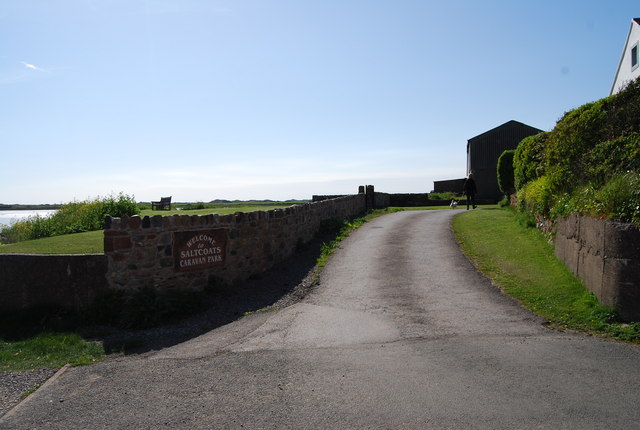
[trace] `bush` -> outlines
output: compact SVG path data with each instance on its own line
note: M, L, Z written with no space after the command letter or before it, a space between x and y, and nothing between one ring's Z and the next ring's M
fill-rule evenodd
M185 210L199 210L207 208L203 202L195 202L197 203L189 204L185 205L182 209Z
M133 197L120 193L118 196L99 197L91 201L73 202L62 205L54 214L49 217L36 216L17 222L10 226L2 229L1 234L6 237L9 243L67 234L98 230L103 229L106 216L120 217L124 215L130 216L139 214L140 210Z
M564 217L571 213L578 213L584 215L601 218L608 218L623 222L640 223L640 173L631 172L617 175L598 188L591 185L583 186L571 194L567 193L561 196L551 212L551 218Z
M520 189L517 194L518 206L534 213L537 213L545 215L549 213L553 197L551 190L549 176L545 175L530 182Z
M531 136L527 137L520 142L515 151L513 160L514 174L514 188L519 189L532 180L536 179L544 174L544 151L549 133L544 132Z
M515 152L515 150L506 150L499 156L497 164L497 178L499 187L505 196L508 196L514 192L514 172L513 163Z
M573 212L631 222L640 222L638 214L639 201L637 193L640 169L640 79L636 79L618 94L585 105L566 113L557 123L552 131L524 139L519 144L514 157L514 183L518 193L518 202L528 210L540 215L555 217Z
M618 138L599 143L592 148L589 152L584 155L583 160L584 169L588 177L590 183L595 186L602 186L611 178L630 171L640 171L640 133L634 132Z

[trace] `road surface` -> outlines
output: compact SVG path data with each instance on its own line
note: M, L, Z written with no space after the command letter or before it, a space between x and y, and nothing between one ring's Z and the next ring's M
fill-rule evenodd
M322 273L319 285L302 301L275 312L259 312L181 344L155 352L70 369L39 390L0 420L0 428L79 428L386 429L628 429L640 427L640 349L633 345L548 330L543 321L502 294L475 270L458 249L449 226L454 210L436 211L408 211L387 215L369 222L343 242Z

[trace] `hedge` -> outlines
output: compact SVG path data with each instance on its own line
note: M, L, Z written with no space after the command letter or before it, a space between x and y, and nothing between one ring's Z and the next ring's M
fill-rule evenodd
M515 150L506 150L499 156L497 164L497 179L500 190L508 197L514 190L514 168L513 163Z
M640 79L631 82L619 93L584 105L564 114L552 131L525 138L518 146L514 155L514 184L518 194L518 201L527 209L551 218L572 211L625 221L640 222L640 194L626 189L638 185L637 175L640 171Z

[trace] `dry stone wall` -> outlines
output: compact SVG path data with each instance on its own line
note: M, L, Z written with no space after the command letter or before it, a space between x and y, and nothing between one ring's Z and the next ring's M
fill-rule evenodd
M622 318L631 321L640 321L640 229L633 225L606 220L600 220L573 214L557 222L555 241L555 255L577 276L583 281L588 289L596 295L601 303L616 309Z
M130 290L151 286L160 289L178 289L201 290L212 282L222 281L233 283L263 272L292 254L298 246L312 239L323 220L351 218L365 212L365 194L359 194L281 209L221 216L215 215L186 215L108 218L104 235L105 251L108 261L107 279L111 288Z

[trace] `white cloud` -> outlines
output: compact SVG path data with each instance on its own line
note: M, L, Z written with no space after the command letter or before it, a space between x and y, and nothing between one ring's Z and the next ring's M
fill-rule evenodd
M27 68L37 71L43 72L47 72L47 70L40 68L33 64L25 62L26 61L21 61L22 64Z

